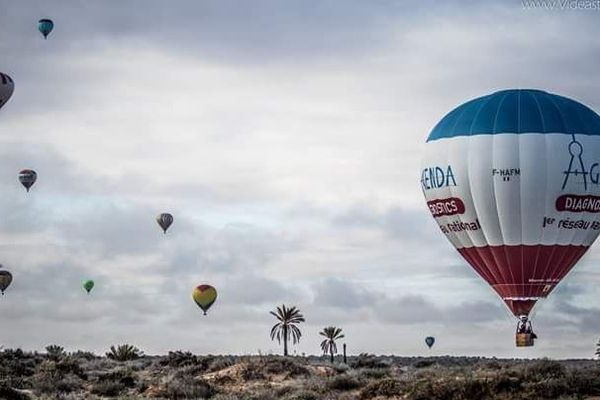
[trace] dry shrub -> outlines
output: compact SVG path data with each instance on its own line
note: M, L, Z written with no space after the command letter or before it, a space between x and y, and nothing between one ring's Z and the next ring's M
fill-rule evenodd
M29 396L14 389L8 385L4 382L0 382L0 399L21 400L30 400L30 396Z
M32 387L35 392L39 394L44 394L69 393L81 390L82 386L82 380L86 380L87 376L76 361L71 359L65 359L58 361L44 361L40 363L35 374L32 378Z
M91 388L91 392L98 395L112 397L120 395L124 390L136 387L137 380L133 373L130 369L124 368L126 369L119 369L105 374L99 375L96 381Z
M389 364L384 362L374 355L371 355L366 353L362 353L355 358L351 365L354 368L365 368L372 369L385 368L389 368L390 366Z
M309 371L306 366L299 362L288 358L278 357L265 358L253 359L246 363L245 363L240 372L241 378L247 381L264 379L269 375L275 375L284 374L289 378L301 376L306 376L310 375Z
M328 380L327 384L327 388L332 390L343 391L347 391L357 389L365 385L364 383L355 377L346 374L338 375Z
M216 390L208 383L202 380L197 380L187 376L186 378L176 379L175 378L168 381L164 384L156 394L155 397L165 398L170 400L185 399L206 399L210 398L216 394Z
M318 400L322 398L316 393L316 392L308 390L301 390L287 395L282 399L286 400Z
M236 361L235 359L236 358L224 356L226 357L218 357L212 360L207 370L209 372L214 372L222 370L230 367L234 365L235 365Z
M374 381L370 383L360 391L359 399L364 400L371 399L380 396L386 397L397 396L402 396L406 391L405 383L391 378L387 378L379 381Z

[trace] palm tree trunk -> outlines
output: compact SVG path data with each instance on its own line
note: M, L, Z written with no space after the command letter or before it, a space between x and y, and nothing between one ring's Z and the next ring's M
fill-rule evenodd
M285 324L283 327L283 332L284 350L284 356L288 356L288 328Z
M330 351L330 360L333 365L334 362L334 356L333 349L331 346Z

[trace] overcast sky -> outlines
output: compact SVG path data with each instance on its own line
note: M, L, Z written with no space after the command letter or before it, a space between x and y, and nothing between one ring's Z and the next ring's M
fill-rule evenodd
M281 351L268 335L274 320L267 312L282 303L298 306L306 316L302 341L292 352L318 354L319 331L328 324L343 327L349 352L405 355L446 354L510 357L592 357L600 332L600 251L596 245L550 297L539 304L533 317L540 339L533 349L514 348L514 320L499 298L470 268L443 236L428 213L419 185L421 149L430 130L450 109L471 98L506 88L538 88L572 97L600 111L600 11L524 9L520 0L496 2L459 2L365 0L22 1L0 0L0 70L16 80L14 97L0 111L0 262L14 274L14 282L0 302L0 346L39 349L54 342L67 348L103 352L112 344L133 343L152 355L178 349L204 353L263 353ZM201 282L216 286L220 296L206 318L192 301L190 291ZM37 169L39 180L28 195L16 180L21 168ZM172 212L176 220L165 237L153 218L162 211ZM37 19L52 17L56 29L45 42L37 30ZM80 286L83 279L95 279L96 287L89 297ZM436 346L428 353L422 340L429 335L437 336Z

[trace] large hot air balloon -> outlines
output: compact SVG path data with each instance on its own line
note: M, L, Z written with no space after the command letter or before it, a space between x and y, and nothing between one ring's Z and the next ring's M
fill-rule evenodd
M429 348L431 349L435 342L435 338L431 336L429 336L425 338L425 342L428 347Z
M89 294L93 288L94 286L94 281L92 280L86 280L84 281L83 281L82 285L85 291Z
M205 284L201 284L194 289L192 293L192 297L195 302L203 311L205 316L209 308L213 305L216 300L217 296L217 292L215 288L209 285Z
M37 178L37 174L34 170L28 169L24 169L19 172L19 180L26 189L28 193L32 185L36 182Z
M42 34L44 37L44 39L47 39L47 36L52 32L54 25L53 21L49 19L45 18L44 19L40 19L38 22L38 29Z
M538 90L504 90L469 101L450 112L434 127L427 140L421 175L421 185L430 211L444 234L479 275L489 283L523 325L537 301L548 296L593 243L600 230L600 116L587 107L571 99Z
M11 283L13 278L11 273L5 270L0 270L0 291L2 295L4 295L4 291L9 287Z
M0 73L0 108L2 108L11 97L14 91L14 82L11 77L3 73Z
M172 215L168 213L162 213L157 216L156 220L159 225L163 230L164 233L166 234L167 229L170 227L174 220Z

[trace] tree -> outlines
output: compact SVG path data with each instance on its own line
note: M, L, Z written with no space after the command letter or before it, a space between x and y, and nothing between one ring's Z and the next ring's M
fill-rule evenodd
M301 313L299 309L294 306L288 308L284 305L280 306L275 311L271 311L270 314L277 318L278 322L272 327L270 335L272 341L276 339L280 345L283 340L284 348L284 356L288 356L288 342L291 336L293 344L295 344L299 342L301 336L301 332L297 325L305 321L304 317Z
M143 356L143 352L137 348L133 346L128 344L123 344L125 345L120 345L115 348L115 346L110 346L110 351L106 353L106 357L110 359L123 362L124 361L134 360L139 358Z
M341 328L331 326L323 329L324 330L318 334L327 338L321 342L321 348L325 355L329 354L331 363L335 362L334 361L334 355L337 354L337 349L336 340L344 338L346 336L342 332Z
M50 345L45 347L47 355L47 356L50 360L57 361L64 357L66 354L64 348L60 346L56 345Z
M595 355L600 358L600 338L598 342L596 345L596 350Z

